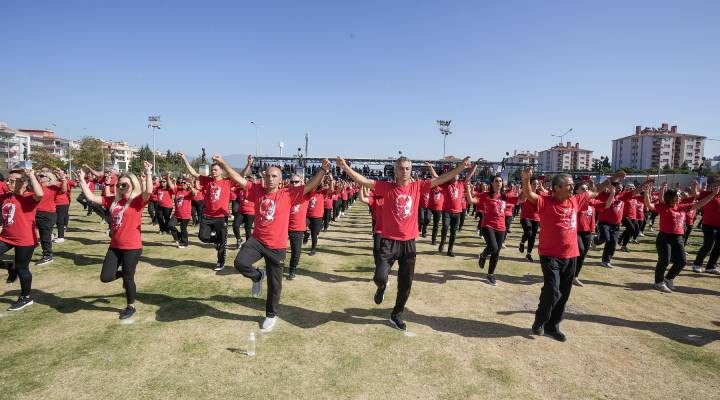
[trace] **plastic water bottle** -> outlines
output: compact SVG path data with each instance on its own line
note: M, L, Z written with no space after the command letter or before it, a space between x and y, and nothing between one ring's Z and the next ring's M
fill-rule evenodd
M256 339L255 334L256 333L252 332L249 335L247 345L247 355L250 356L255 356L256 354Z

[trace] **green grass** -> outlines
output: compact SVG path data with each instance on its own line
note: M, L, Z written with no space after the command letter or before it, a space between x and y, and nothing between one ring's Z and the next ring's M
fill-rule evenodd
M137 271L138 309L134 324L120 325L116 315L126 302L120 281L104 284L98 278L108 240L96 217L81 216L73 204L71 228L66 243L55 246L56 262L44 267L32 267L35 305L20 312L0 315L0 399L97 399L356 398L456 399L461 398L712 398L706 383L720 367L719 327L711 316L719 314L720 280L685 271L675 282L685 290L668 296L649 290L654 262L653 237L648 237L629 254L619 253L613 271L597 267L599 253L593 251L581 277L588 282L585 288L574 288L563 327L570 339L566 344L528 335L542 282L539 265L523 262L516 246L521 228L516 224L496 270L500 286L493 288L483 282L485 271L478 270L475 257L483 245L474 235L471 218L459 238L454 259L439 255L427 239L419 239L416 277L405 317L414 338L391 329L386 321L394 302L397 280L393 276L383 305L375 306L370 234L366 208L358 204L330 231L321 235L319 252L313 258L303 253L297 281L284 281L279 324L271 334L258 332L265 308L264 290L260 299L250 298L250 282L229 267L221 274L214 274L214 249L197 245L195 229L191 228L191 247L182 251L173 247L169 236L159 236L151 225L144 225L145 250ZM6 307L18 294L17 284L0 292L0 306ZM248 333L257 334L257 356L245 356ZM229 266L237 251L228 252Z

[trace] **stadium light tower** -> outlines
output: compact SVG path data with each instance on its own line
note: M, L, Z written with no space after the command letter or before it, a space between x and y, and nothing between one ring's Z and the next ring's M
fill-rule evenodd
M152 128L153 142L153 174L155 175L157 174L156 155L156 143L155 138L156 130L161 129L161 125L160 116L148 116L148 128Z
M446 155L446 142L447 136L451 134L452 133L449 127L451 123L451 120L436 120L436 122L440 131L444 138L443 141L443 159L445 159Z

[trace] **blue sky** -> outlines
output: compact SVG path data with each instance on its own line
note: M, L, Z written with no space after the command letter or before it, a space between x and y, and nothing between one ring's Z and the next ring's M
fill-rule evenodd
M442 138L435 125L436 119L451 119L454 133L448 138L448 154L499 159L505 151L545 149L558 140L549 135L574 129L565 139L603 155L611 154L611 139L632 133L635 125L658 126L665 121L682 131L720 138L716 117L720 107L720 1L444 1L265 1L261 2L165 1L0 1L0 120L16 128L44 128L56 124L59 135L77 137L88 134L139 145L152 142L146 116L160 114L164 125L158 136L158 147L196 154L201 147L224 154L255 152L255 132L249 121L258 122L260 154L278 155L277 142L284 141L287 154L296 151L307 131L311 135L310 156L334 155L384 157L402 153L414 158L436 158L442 156ZM706 156L720 155L720 142L706 142Z

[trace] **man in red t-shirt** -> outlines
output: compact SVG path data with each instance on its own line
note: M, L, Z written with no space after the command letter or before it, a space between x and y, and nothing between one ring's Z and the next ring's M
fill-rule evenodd
M198 179L204 195L203 217L201 218L198 236L199 240L204 243L214 243L217 253L217 262L213 270L218 271L224 269L226 258L227 230L227 222L229 213L230 195L233 184L233 180L223 176L223 167L216 162L213 163L210 168L210 176L201 176L190 164L185 157L184 152L177 153L182 159L189 174Z
M266 301L266 317L262 325L263 331L268 331L275 327L282 286L283 265L288 245L288 234L292 207L303 204L307 195L317 187L330 169L329 161L324 159L322 166L305 186L293 186L281 189L282 171L276 167L269 167L264 173L264 185L249 181L230 167L218 154L212 157L215 164L221 167L233 182L247 191L247 198L255 204L255 224L252 237L243 244L234 261L235 268L246 277L253 281L251 293L253 297L258 297L261 291L262 283L266 276L266 272L253 266L253 264L264 257L268 278L268 293Z
M395 306L390 317L391 324L401 330L406 330L406 325L402 318L402 313L410 294L414 273L416 254L415 240L418 235L418 209L422 195L434 187L448 182L468 167L468 156L452 170L431 180L411 180L412 162L404 156L396 160L394 168L395 183L371 180L350 168L343 158L338 156L336 162L358 185L372 189L379 196L383 196L384 204L380 217L382 221L381 243L373 280L378 288L373 299L377 305L383 300L391 264L397 259L399 265L398 276L398 289Z
M541 291L539 304L532 327L532 332L539 335L546 334L559 341L565 341L566 337L560 330L559 325L563 318L565 306L569 298L575 273L576 259L579 254L577 235L577 213L586 206L589 200L596 197L612 182L618 181L626 175L622 170L598 186L597 191L589 191L573 195L573 180L570 175L561 173L554 176L551 183L552 194L548 196L540 196L534 192L531 186L532 168L522 172L523 193L527 201L536 205L540 218L540 242L538 248L544 281Z

